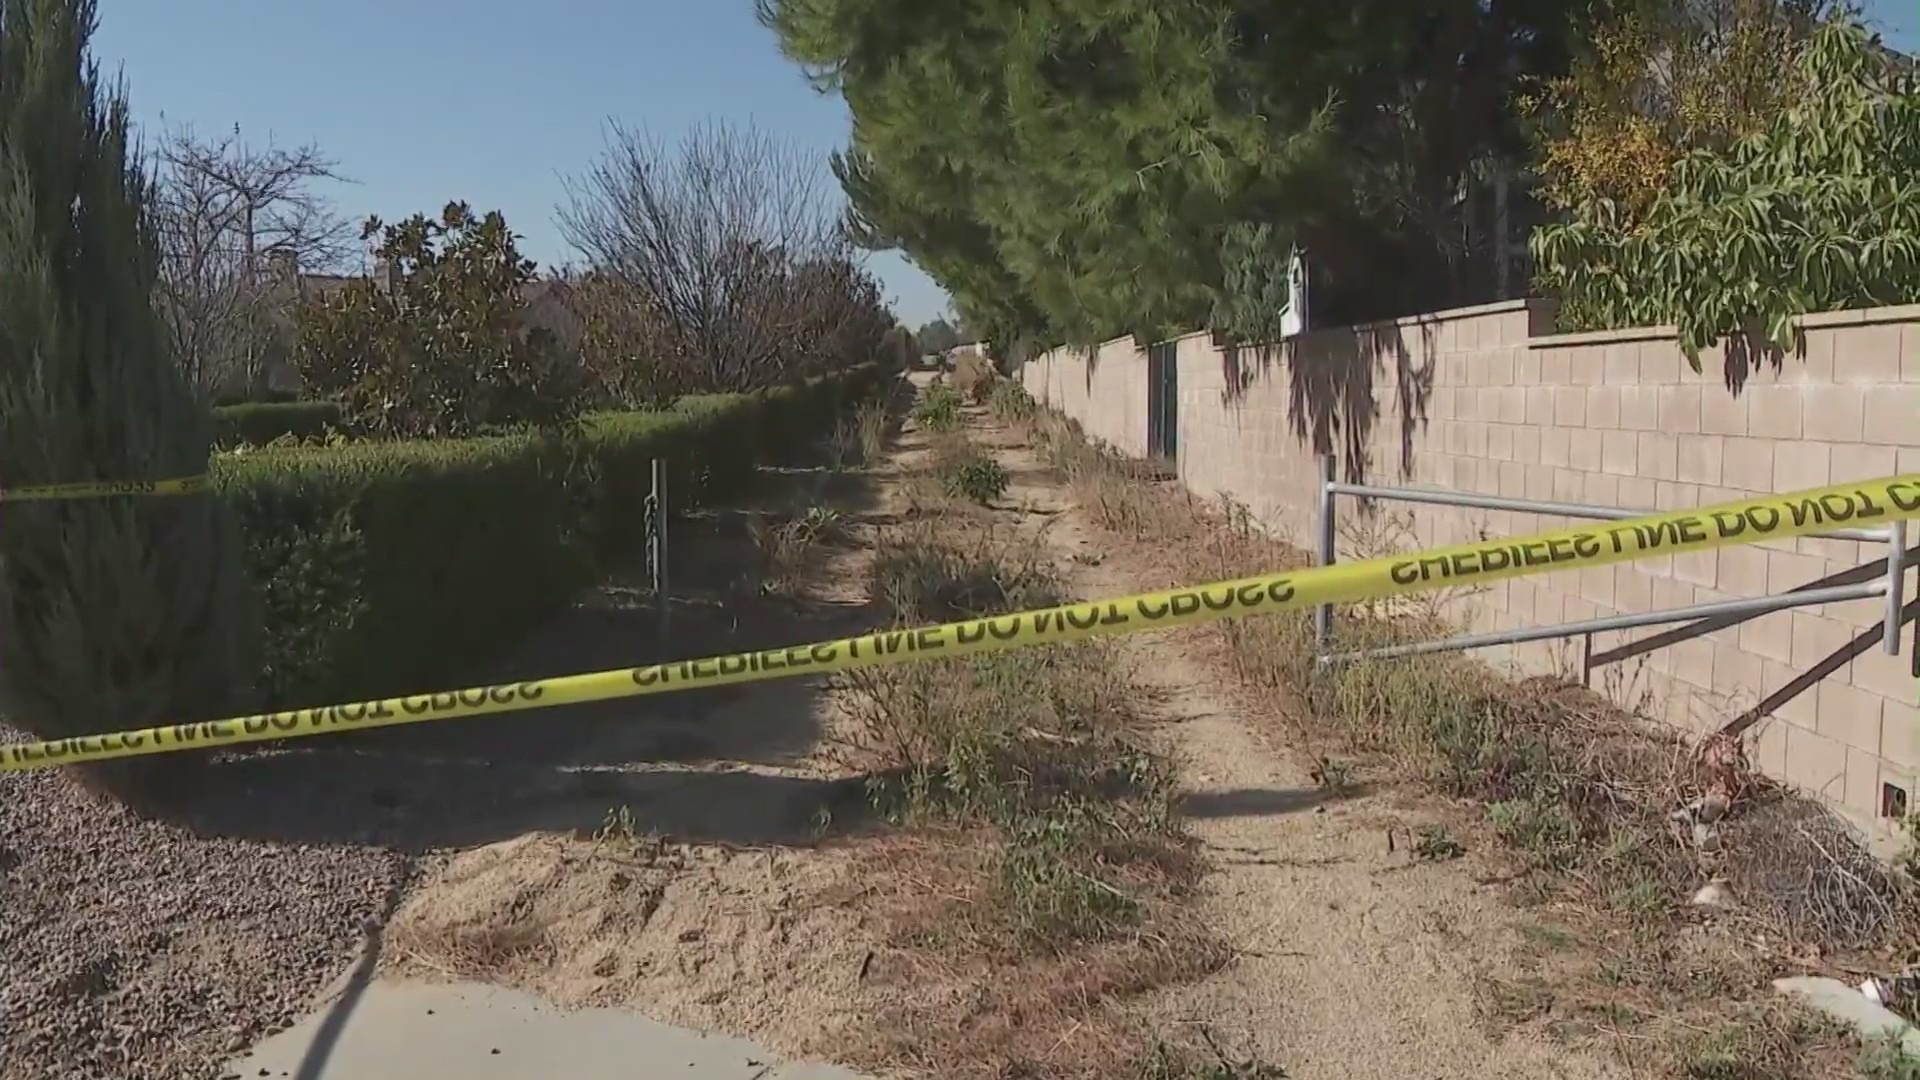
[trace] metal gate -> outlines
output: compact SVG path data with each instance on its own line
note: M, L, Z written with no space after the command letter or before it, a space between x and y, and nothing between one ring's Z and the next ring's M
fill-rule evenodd
M1906 601L1905 572L1920 555L1920 548L1908 549L1907 521L1897 521L1878 529L1844 528L1816 535L1827 538L1885 544L1886 556L1781 593L1732 599L1646 613L1615 615L1547 626L1485 632L1353 652L1335 652L1332 606L1322 604L1315 609L1316 658L1322 663L1339 663L1367 657L1401 657L1561 638L1582 640L1581 680L1584 685L1599 667L1733 626L1770 612L1820 604L1882 597L1886 610L1880 628L1865 632L1732 722L1726 730L1744 730L1879 641L1887 656L1900 654L1903 623L1920 619L1920 600ZM1333 455L1320 456L1318 562L1322 567L1337 563L1337 500L1339 496L1524 513L1588 520L1622 520L1647 515L1655 511L1494 496L1434 489L1377 487L1337 481ZM1688 624L1596 652L1592 647L1594 634L1681 623ZM1909 668L1920 677L1920 642L1915 645Z
M1178 386L1177 345L1171 341L1148 347L1148 452L1150 457L1172 462L1178 459Z

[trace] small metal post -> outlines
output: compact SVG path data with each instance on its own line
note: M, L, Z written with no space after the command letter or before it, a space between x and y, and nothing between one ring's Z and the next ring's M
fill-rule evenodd
M663 644L666 639L670 624L670 611L667 562L668 556L667 534L668 526L667 483L664 459L655 458L650 461L651 489L648 499L648 566L656 605L659 633Z
M1336 560L1336 495L1332 489L1335 475L1335 456L1329 452L1319 455L1318 499L1319 505L1318 566L1332 566ZM1314 628L1316 648L1321 657L1328 655L1331 649L1332 620L1333 612L1331 604L1316 605L1314 616Z
M1886 655L1899 656L1902 620L1905 603L1904 586L1906 539L1906 520L1895 520L1889 526L1889 545L1887 557L1888 581L1886 592L1887 605L1883 631L1883 644Z

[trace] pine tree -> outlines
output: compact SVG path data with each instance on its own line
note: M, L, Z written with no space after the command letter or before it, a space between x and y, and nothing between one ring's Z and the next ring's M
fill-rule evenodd
M1523 153L1511 91L1533 76L1562 69L1572 6L1560 0L1359 0L1335 5L1262 0L759 0L760 16L821 89L842 94L853 117L853 143L836 164L863 245L901 248L948 289L961 313L997 342L1087 343L1128 332L1150 339L1240 312L1264 313L1296 244L1303 242L1339 289L1360 296L1341 313L1359 319L1464 301L1462 180L1482 162Z
M0 0L0 487L96 480L143 480L201 474L207 470L212 422L171 355L151 302L158 261L149 216L150 180L129 141L128 106L121 88L104 83L87 45L97 22L94 0ZM0 503L0 716L38 736L55 737L206 718L233 702L247 672L239 616L244 599L237 534L216 496L200 495ZM91 773L102 785L124 796L153 793L193 765L185 754L104 765Z

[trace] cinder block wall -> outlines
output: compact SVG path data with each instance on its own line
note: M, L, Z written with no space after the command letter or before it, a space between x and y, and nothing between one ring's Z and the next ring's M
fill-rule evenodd
M1709 350L1694 372L1667 328L1553 336L1549 307L1531 300L1458 310L1373 325L1314 332L1267 349L1220 350L1205 333L1179 339L1179 474L1190 490L1243 502L1271 528L1310 548L1315 512L1315 450L1332 450L1345 477L1385 486L1428 486L1514 497L1666 510L1920 469L1920 306L1848 312L1804 318L1805 353L1773 363ZM1882 784L1896 784L1920 807L1920 683L1909 674L1909 656L1888 657L1876 643L1747 731L1760 768L1821 796L1863 824L1877 821ZM1781 591L1885 555L1885 546L1815 540L1786 541L1504 582L1449 601L1453 618L1471 630L1537 626ZM1862 634L1877 634L1883 603L1870 600L1777 613L1593 672L1595 688L1695 734L1713 732ZM1103 346L1094 372L1072 351L1055 350L1021 373L1035 394L1123 451L1144 443L1147 372L1144 354L1124 340ZM1389 504L1371 511L1342 499L1343 550L1351 556L1559 528L1573 522L1528 514ZM1580 642L1551 642L1482 653L1526 671L1579 671ZM1595 636L1595 653L1657 630Z
M1106 342L1092 350L1073 348L1058 349L1029 360L1020 369L1020 378L1032 396L1064 414L1079 420L1087 434L1126 454L1143 458L1148 452L1148 384L1146 356L1129 337Z

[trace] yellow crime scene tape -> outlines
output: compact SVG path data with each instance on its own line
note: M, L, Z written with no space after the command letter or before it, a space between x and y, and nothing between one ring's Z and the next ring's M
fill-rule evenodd
M210 489L209 476L203 475L151 481L104 481L0 488L0 502L50 501L122 496L184 495L204 492Z
M1703 550L1920 517L1920 473L1507 539L1432 549L1416 553L907 629L887 630L842 639L583 674L53 740L0 746L0 773L192 749L211 750L258 742L453 719L949 658L1355 601Z

